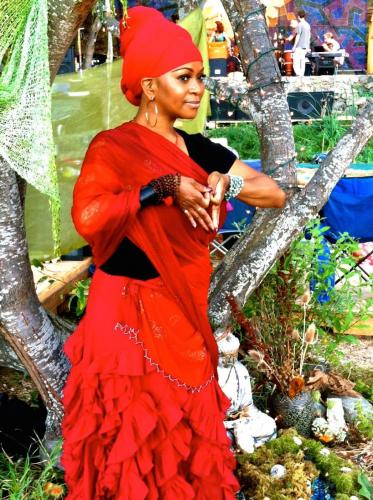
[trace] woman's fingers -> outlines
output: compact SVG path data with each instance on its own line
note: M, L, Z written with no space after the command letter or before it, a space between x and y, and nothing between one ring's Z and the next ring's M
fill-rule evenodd
M216 205L212 205L212 216L211 214L213 226L214 230L218 230L219 225L220 209L220 204L214 204Z
M216 185L213 195L211 196L211 200L213 204L219 204L222 202L225 192L225 186L224 179L225 178L221 177L220 178Z
M209 214L203 207L199 206L195 208L190 210L191 213L195 221L204 229L209 232L214 230L214 226L211 218Z
M189 210L188 209L184 209L183 211L185 215L186 215L190 222L193 227L195 228L197 227L197 223L196 223Z
M206 210L200 206L195 207L197 208L191 207L187 209L183 209L184 214L185 214L192 225L195 229L199 225L208 232L214 230L214 225L212 220L210 216Z

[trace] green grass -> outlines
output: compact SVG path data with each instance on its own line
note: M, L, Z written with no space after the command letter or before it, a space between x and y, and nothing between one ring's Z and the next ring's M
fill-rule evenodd
M0 500L49 500L55 498L62 498L65 493L65 488L63 484L63 472L56 467L61 451L61 442L49 454L44 450L43 454L47 457L45 460L38 460L34 457L27 456L23 458L18 459L10 457L4 452L0 452Z
M312 121L295 124L293 130L298 162L302 163L312 162L313 157L318 153L326 153L335 147L338 141L348 129L350 124L336 119L334 115L329 115L318 121ZM251 159L260 158L260 144L258 135L255 126L250 123L244 123L236 126L232 126L214 129L208 132L209 137L226 137L230 146L237 150L241 159ZM373 139L371 139L356 159L355 162L360 163L373 163Z

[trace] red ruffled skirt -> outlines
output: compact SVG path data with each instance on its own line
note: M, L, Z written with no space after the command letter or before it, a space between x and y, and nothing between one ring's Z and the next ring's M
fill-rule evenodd
M152 280L145 283L122 277L114 277L97 270L92 281L87 311L78 328L68 340L64 349L73 365L64 390L65 417L63 423L64 444L62 462L64 467L69 500L140 500L144 499L181 500L192 499L207 500L234 499L239 486L233 473L235 462L223 423L225 413L230 404L213 376L208 356L197 334L168 295L160 279ZM181 378L187 367L193 373L194 361L197 375ZM184 330L188 343L188 349L180 349L180 342L185 341ZM201 358L206 368L206 373L201 373ZM205 383L194 384L202 375ZM154 312L155 321L149 313L149 307ZM149 333L153 331L153 344Z

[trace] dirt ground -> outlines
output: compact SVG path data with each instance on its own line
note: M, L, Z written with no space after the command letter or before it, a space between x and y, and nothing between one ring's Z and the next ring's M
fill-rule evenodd
M371 337L359 337L359 344L340 344L339 349L345 353L345 360L354 364L361 368L369 368L373 370L373 336Z

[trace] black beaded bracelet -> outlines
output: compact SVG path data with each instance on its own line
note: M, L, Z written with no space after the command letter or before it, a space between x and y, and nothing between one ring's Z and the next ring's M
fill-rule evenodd
M180 187L181 177L179 173L175 174L167 174L151 181L148 185L143 187L140 192L140 200L141 206L146 206L152 204L160 204L166 198L170 196L174 198L177 196Z

